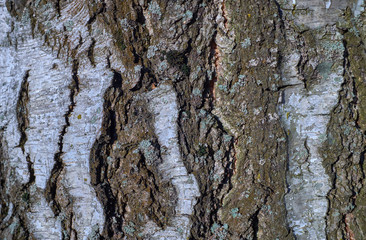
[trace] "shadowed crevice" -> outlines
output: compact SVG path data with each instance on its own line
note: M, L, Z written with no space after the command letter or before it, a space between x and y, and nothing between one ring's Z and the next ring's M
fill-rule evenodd
M27 140L27 136L26 131L29 125L29 120L28 115L29 113L27 103L28 105L29 99L29 85L28 81L29 75L30 70L27 70L23 78L20 89L17 103L16 112L18 123L18 128L21 136L20 137L18 147L22 148L23 154L25 151L24 146Z

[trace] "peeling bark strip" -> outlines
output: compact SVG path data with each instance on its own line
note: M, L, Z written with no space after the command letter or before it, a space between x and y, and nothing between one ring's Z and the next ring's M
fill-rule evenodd
M178 112L176 94L171 86L163 84L148 93L149 105L155 117L154 122L155 131L160 145L162 150L162 156L163 162L158 166L162 176L168 180L172 181L173 185L178 193L178 198L175 209L176 215L170 220L170 225L163 230L156 227L148 231L152 239L180 239L185 240L189 236L191 227L190 216L196 203L196 198L200 196L199 188L194 174L188 174L187 170L184 165L179 148L177 132L177 124Z

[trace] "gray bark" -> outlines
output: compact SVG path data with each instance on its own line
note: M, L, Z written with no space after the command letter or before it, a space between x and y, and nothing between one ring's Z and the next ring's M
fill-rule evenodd
M0 0L0 239L282 239L366 239L365 211L366 203L364 163L366 119L365 46L366 38L364 0L246 0L182 1L106 0L100 1L78 0Z

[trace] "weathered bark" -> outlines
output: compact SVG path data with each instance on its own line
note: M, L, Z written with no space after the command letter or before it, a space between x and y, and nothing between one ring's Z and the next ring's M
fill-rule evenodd
M78 0L72 1L50 0L0 0L0 239L301 239L366 239L365 212L366 202L364 161L366 149L366 57L364 43L366 39L364 4L363 0L266 0L160 1Z

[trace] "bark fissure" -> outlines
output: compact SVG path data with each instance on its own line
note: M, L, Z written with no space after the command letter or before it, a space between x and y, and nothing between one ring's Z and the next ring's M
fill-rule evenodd
M17 112L18 128L21 134L18 145L25 154L25 151L24 146L27 140L27 136L26 129L27 129L29 124L28 113L28 109L27 105L29 101L28 89L29 85L28 81L29 75L30 70L27 70L23 78L20 89L17 105Z
M96 42L94 38L92 38L92 42L89 47L88 50L88 58L93 67L97 66L96 65L94 57L94 50L95 44Z
M215 93L216 83L219 76L219 66L220 62L219 55L220 54L219 51L218 47L215 41L216 35L215 35L212 40L210 45L211 49L212 59L213 65L215 70L209 78L212 80L209 80L209 90L210 96L214 101L215 99Z
M126 203L119 207L124 210L121 213L116 205L117 199L113 192L111 185L106 180L108 175L105 169L106 160L104 156L108 156L112 154L111 146L117 141L116 120L116 113L114 109L110 107L112 103L118 101L119 98L123 96L123 92L121 91L122 81L122 75L117 71L112 69L114 77L113 77L111 86L108 88L104 94L104 108L102 128L104 131L94 144L90 156L91 182L95 187L97 195L104 207L104 212L105 216L104 231L102 239L108 239L112 237L116 237L115 232L123 232L122 227L124 222L123 219ZM116 94L112 99L110 96L113 92ZM107 64L110 65L109 59ZM121 238L124 235L120 235Z

